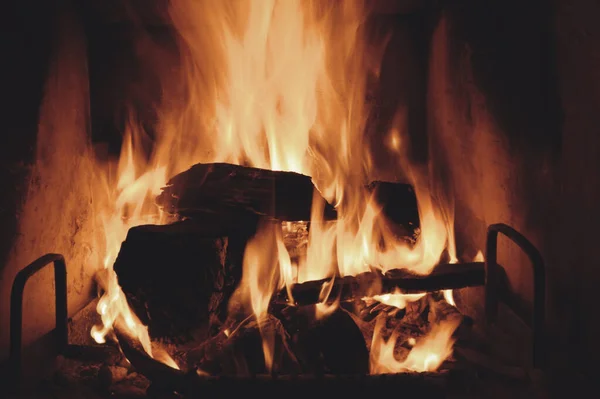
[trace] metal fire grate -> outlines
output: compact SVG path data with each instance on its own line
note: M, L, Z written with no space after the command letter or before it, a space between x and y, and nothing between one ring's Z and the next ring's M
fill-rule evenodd
M485 287L485 317L487 325L492 325L497 321L499 304L503 303L532 330L532 368L543 368L544 358L545 286L546 282L545 267L541 254L529 240L513 228L505 224L493 224L488 227L486 245L485 262L475 262L483 271L481 280L473 284L472 267L470 271L469 286L478 285ZM439 384L442 380L447 382L452 372L414 374L410 373L376 376L255 376L251 378L211 377L200 376L195 373L185 373L169 368L146 356L145 363L153 362L160 366L151 370L138 370L152 381L154 389L183 392L208 394L212 392L226 398L228 390L257 389L277 395L297 396L313 393L317 390L336 389L337 394L341 388L353 397L359 391L373 393L373 385L378 389L400 385L409 391L434 393L444 389L447 383ZM50 264L54 264L56 316L56 326L54 332L58 353L66 357L82 349L69 343L67 304L67 270L64 256L57 254L46 254L20 271L15 278L12 286L10 310L10 351L9 364L15 388L20 385L22 366L22 340L23 294L28 279ZM499 234L504 235L518 246L529 258L533 275L533 313L528 315L516 306L506 282L505 270L497 261L497 244ZM132 364L137 367L134 348L123 348Z

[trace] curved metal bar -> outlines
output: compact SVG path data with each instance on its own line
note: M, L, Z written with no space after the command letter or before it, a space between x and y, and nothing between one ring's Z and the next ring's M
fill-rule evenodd
M55 312L56 324L54 333L57 343L57 349L60 353L67 347L68 343L67 283L67 272L65 260L62 255L49 253L39 258L18 272L13 282L11 293L10 316L10 347L9 360L15 378L13 382L16 384L20 381L22 361L22 346L23 296L25 287L28 279L52 262L54 266L55 296Z
M503 234L518 246L529 257L532 267L534 287L533 288L533 316L530 324L533 333L532 346L534 367L542 367L544 355L545 300L546 280L545 265L542 256L534 245L524 236L513 228L503 223L489 225L487 233L485 261L486 281L485 307L486 321L491 324L496 321L498 313L499 295L499 266L497 262L497 245L499 232Z

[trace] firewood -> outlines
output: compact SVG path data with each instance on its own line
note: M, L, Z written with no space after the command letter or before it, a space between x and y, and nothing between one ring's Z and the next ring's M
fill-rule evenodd
M291 346L299 361L305 374L350 374L359 375L368 373L369 357L367 346L361 331L348 312L338 307L329 314L324 314L321 318L316 318L316 306L290 307L282 318L282 322L291 337Z
M315 187L309 176L291 172L275 171L222 163L196 164L186 171L174 176L156 199L156 203L168 213L196 219L205 218L207 214L217 215L232 223L239 217L249 213L287 221L309 221L311 217L312 204ZM396 234L400 236L413 234L413 230L419 226L419 217L416 197L412 185L403 183L374 181L365 187L367 192L372 192L376 201L382 208L382 213L393 223ZM333 206L325 202L323 218L327 220L337 219L337 215Z
M250 376L245 375L223 376L211 376L200 373L195 370L183 371L171 368L151 358L143 352L139 343L126 336L117 330L117 335L124 353L136 370L148 378L154 384L160 385L160 392L174 391L185 397L233 397L241 391L267 398L283 397L304 398L316 392L328 392L334 390L338 395L352 397L357 393L384 395L400 386L404 393L429 397L444 397L449 377L447 372L423 373L403 373L380 376L361 375L348 377L328 374L316 376L304 376L293 373L287 375L262 373Z
M117 323L114 327L115 335L124 354L136 371L143 375L151 381L159 381L163 387L169 387L172 391L183 388L188 384L189 374L181 370L175 369L156 360L149 356L144 350L140 342L125 332Z
M200 214L213 213L219 215L241 215L249 213L272 217L280 220L293 221L309 221L311 214L313 195L315 189L310 177L298 173L268 170L223 163L214 163L210 164L197 164L170 179L163 191L156 199L156 203L169 213L193 218ZM326 218L335 218L335 210L328 203L324 209Z
M249 376L267 372L264 355L263 336L269 336L273 338L273 372L283 373L298 372L298 364L295 356L291 350L288 343L289 338L280 321L270 314L258 321L252 316L240 323L225 323L230 326L197 347L186 352L185 356L187 360L188 367L195 367L210 375Z
M444 300L436 300L435 298L429 297L429 306L428 321L430 325L438 324L444 321L448 321L455 320L458 326L463 320L463 316L457 308Z
M427 292L483 285L485 277L484 266L483 262L473 262L460 264L440 264L428 275L417 275L405 270L393 270L384 274L374 271L353 276L346 276L334 280L330 297L338 297L344 301L379 294L391 293L399 289L403 292ZM323 284L330 282L331 278L319 280L310 281L294 285L292 289L292 294L295 304L300 305L316 304L320 302L320 295ZM288 301L286 290L282 290L274 298L275 302L284 303ZM379 292L371 292L376 283L381 285Z
M206 324L211 316L224 321L227 303L241 276L241 265L246 238L241 236L250 235L251 227L247 233L242 227L235 234L224 231L209 232L203 225L190 221L185 221L163 226L140 226L130 229L116 260L114 268L121 286L142 322L148 325L151 336L186 339L187 334L202 325Z

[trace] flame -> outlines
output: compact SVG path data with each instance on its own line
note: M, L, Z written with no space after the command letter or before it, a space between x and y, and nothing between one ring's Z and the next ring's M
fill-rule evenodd
M370 357L370 370L371 374L379 374L409 372L429 372L437 370L446 359L452 355L452 348L454 341L451 336L459 323L455 320L447 320L433 326L428 334L415 342L409 343L412 347L405 360L398 360L394 353L399 334L395 331L388 340L384 339L382 335L382 328L385 323L385 319L381 316L377 321L371 346Z
M261 225L255 237L248 243L244 257L242 281L235 295L259 321L266 317L271 296L277 290L286 286L291 299L291 285L302 281L359 274L377 268L383 271L404 267L420 274L428 274L438 262L444 250L455 260L453 216L429 184L427 173L405 165L417 195L420 218L420 234L415 244L396 238L373 194L364 187L372 178L371 150L365 143L364 133L369 110L366 104L367 80L379 72L371 66L381 57L381 49L372 50L366 43L364 24L367 1L344 2L315 0L211 1L180 0L169 4L169 14L180 41L178 67L160 75L163 96L158 104L153 151L144 157L140 142L145 135L133 118L129 122L116 178L105 177L110 206L100 210L104 228L105 255L98 281L104 292L97 306L103 323L92 330L93 338L102 343L116 321L123 320L128 332L139 339L148 353L152 356L149 333L129 308L112 267L129 228L146 223L160 224L168 221L153 204L153 199L169 177L199 162L227 162L275 170L294 171L311 176L316 186L306 256L293 261L284 245L280 225L272 223ZM338 300L330 301L331 284L325 284L321 292L321 303L316 307L317 317L325 317L337 308ZM405 160L405 139L400 128L390 130L388 148ZM265 364L272 368L274 339L263 331ZM338 221L323 221L324 203L321 196L337 207ZM380 300L404 304L414 297L393 295ZM429 359L423 369L438 367L445 356L438 351L441 360ZM414 348L438 344L436 340L421 340Z
M451 289L447 289L449 290L444 290L443 293L444 298L448 304L449 304L456 307L456 304L454 299L453 292Z
M148 202L148 198L159 193L163 183L166 179L166 169L162 167L149 168L146 172L138 176L136 168L133 140L133 136L129 131L124 141L118 169L118 179L115 192L109 193L109 197L114 198L114 206L101 212L100 216L103 222L105 245L105 255L102 270L96 274L96 280L99 286L104 292L97 305L97 310L101 317L102 325L93 327L91 331L92 336L96 342L103 343L117 321L121 321L120 328L138 340L148 355L153 356L150 337L147 329L130 308L126 298L118 283L117 276L113 269L113 265L116 259L122 242L125 238L129 228L146 223L162 223L160 212ZM165 352L160 351L154 354L156 359L174 368L179 368L172 358Z
M261 326L268 313L271 296L278 287L280 272L278 265L278 249L282 243L281 231L277 223L267 222L259 226L257 233L247 244L244 255L242 278L235 294L236 300L243 304L249 305L258 322L259 328L263 338L263 349L266 367L270 371L273 365L274 341L274 331L269 328L263 329Z
M407 307L407 303L417 301L427 294L425 293L421 293L407 294L403 293L398 289L396 288L393 293L391 293L362 298L368 305L374 301L382 303L382 304L395 307L399 309L403 309Z
M485 259L483 254L481 250L479 250L475 256L473 260L475 262L483 262Z

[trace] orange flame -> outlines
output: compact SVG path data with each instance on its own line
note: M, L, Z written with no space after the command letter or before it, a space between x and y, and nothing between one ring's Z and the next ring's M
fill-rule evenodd
M385 271L396 268L406 268L421 274L429 274L445 249L455 259L453 216L434 197L424 176L414 174L412 182L417 194L421 222L419 239L414 245L395 238L380 207L364 186L371 178L371 153L363 138L369 108L365 105L367 77L378 72L369 67L381 54L371 56L364 34L365 2L342 2L314 0L266 0L258 2L180 0L170 3L169 14L180 39L180 68L162 76L163 100L158 106L155 147L149 162L142 162L135 144L142 134L132 122L121 161L111 209L103 211L106 247L103 278L98 279L105 292L97 307L104 324L92 331L94 338L101 343L116 320L122 318L130 333L139 338L150 355L151 351L147 330L130 311L112 268L120 246L130 227L144 223L165 223L152 199L168 178L198 162L227 162L271 169L300 172L311 176L322 195L338 209L337 222L322 221L323 201L314 200L306 258L293 262L283 243L280 225L264 224L248 244L244 258L242 281L237 296L259 320L265 317L273 291L302 281L355 274L368 271L374 267ZM317 306L317 317L325 317L338 305L328 299L331 285L325 285L321 293L322 304ZM399 129L390 132L389 148L401 155L405 150ZM264 336L265 363L272 366L272 338Z
M484 256L481 250L479 250L473 260L475 262L483 262L485 260L484 257Z
M282 240L277 223L266 223L260 226L256 234L247 244L244 256L242 278L236 294L241 296L241 303L250 303L253 314L256 316L263 339L263 349L266 367L270 371L273 365L274 341L273 329L262 329L261 323L267 315L271 297L278 287L279 278L278 257L278 249Z
M96 280L104 292L97 305L97 310L102 320L102 326L94 326L91 331L92 336L97 343L104 343L107 335L112 329L114 324L120 320L120 327L140 342L147 354L153 357L153 353L147 327L143 325L130 308L124 294L119 286L117 276L112 267L117 257L120 246L126 235L129 228L146 223L162 223L158 209L149 206L147 199L159 192L162 184L166 179L166 171L164 167L150 168L140 176L137 176L133 147L133 137L128 134L125 140L120 160L118 171L119 178L116 187L116 192L108 195L114 198L114 208L101 213L105 237L105 254L102 271L97 274ZM156 359L174 368L178 368L175 362L165 353L160 352L155 354Z
M408 302L413 302L418 300L427 294L425 293L420 293L408 294L402 293L398 288L392 293L385 294L379 295L375 295L371 297L362 298L368 305L374 301L382 303L382 304L395 307L399 309L403 309L406 308Z
M439 325L434 325L430 332L415 343L408 355L404 360L398 360L394 353L399 334L395 331L390 338L386 340L382 336L381 332L385 319L381 316L377 321L371 346L370 357L370 370L371 374L379 374L409 372L429 372L437 370L441 365L452 353L452 348L454 341L451 337L458 324L457 320L452 320L442 321Z

